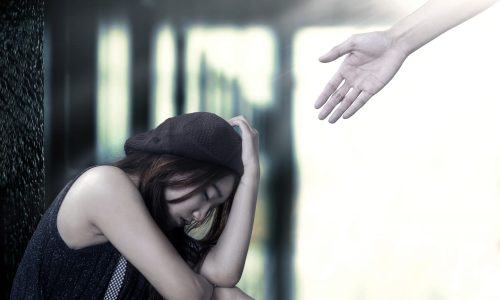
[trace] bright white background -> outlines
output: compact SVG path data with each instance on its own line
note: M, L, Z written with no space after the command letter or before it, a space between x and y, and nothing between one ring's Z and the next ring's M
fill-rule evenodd
M296 263L296 299L376 300L427 299L431 300L500 299L500 75L500 4L493 7L435 40L410 56L394 79L352 118L333 125L316 120L318 112L312 107L316 97L337 68L337 63L325 65L317 62L317 57L352 34L376 29L371 27L356 28L346 27L312 28L301 30L295 38L293 69L295 81L293 118L298 171L295 262Z

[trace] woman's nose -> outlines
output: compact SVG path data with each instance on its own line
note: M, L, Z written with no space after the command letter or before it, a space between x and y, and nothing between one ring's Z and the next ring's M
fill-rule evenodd
M209 209L208 205L204 205L206 206L203 206L193 212L193 217L196 221L200 221L204 219L206 216L209 210Z

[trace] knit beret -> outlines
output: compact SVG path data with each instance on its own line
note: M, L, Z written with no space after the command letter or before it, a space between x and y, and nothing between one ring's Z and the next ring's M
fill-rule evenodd
M125 142L124 148L126 156L135 151L158 154L170 154L222 166L234 171L239 175L243 175L243 165L241 156L242 150L242 140L240 136L227 121L213 113L203 112L196 112L172 117L167 119L155 128L145 132L137 134L131 137Z

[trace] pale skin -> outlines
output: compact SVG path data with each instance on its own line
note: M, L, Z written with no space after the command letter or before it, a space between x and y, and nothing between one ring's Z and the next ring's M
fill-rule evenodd
M143 274L158 292L167 299L252 299L235 286L241 277L250 241L255 212L260 175L257 132L244 117L238 116L228 121L231 125L240 127L242 135L242 158L244 166L244 173L237 188L228 222L216 246L211 249L197 272L193 271L184 261L156 224L149 213L137 188L137 179L115 167L101 166L90 169L78 178L68 192L58 213L57 225L60 235L70 249L79 249L110 241L116 249ZM179 203L169 204L168 200L188 193L193 187L175 190L166 188L165 193L172 226L183 226L191 221L203 219L210 209L226 201L231 192L235 177L227 176L215 182L205 190Z
M387 85L397 72L407 57L415 51L441 34L474 16L487 8L498 0L430 0L414 12L397 23L388 30L358 34L354 35L319 58L320 62L327 63L347 55L340 67L327 84L315 102L315 109L321 109L318 117L321 121L327 118L330 123L335 123L342 117L346 119L354 115L374 95Z

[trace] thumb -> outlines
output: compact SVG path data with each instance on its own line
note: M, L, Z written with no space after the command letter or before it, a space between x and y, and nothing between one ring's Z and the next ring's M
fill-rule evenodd
M329 51L325 54L319 57L319 61L323 63L325 63L333 61L342 56L348 53L353 50L352 47L351 39L347 39L347 40L340 44L334 47Z

